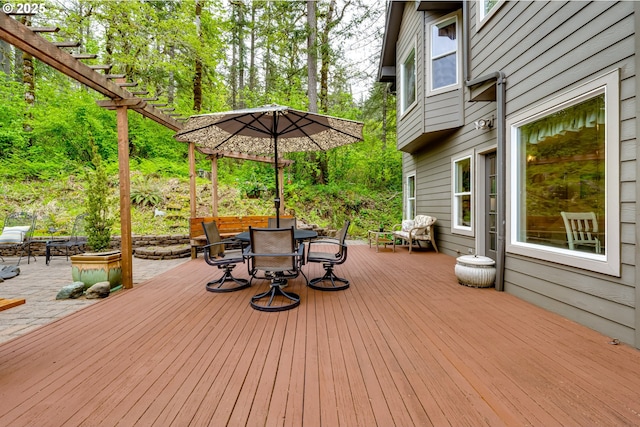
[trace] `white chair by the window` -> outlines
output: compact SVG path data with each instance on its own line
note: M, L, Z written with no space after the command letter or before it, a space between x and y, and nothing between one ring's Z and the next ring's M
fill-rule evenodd
M594 212L561 212L566 231L568 245L570 250L574 250L578 245L593 247L596 253L601 253L601 243L597 236L598 232L598 224L596 216Z

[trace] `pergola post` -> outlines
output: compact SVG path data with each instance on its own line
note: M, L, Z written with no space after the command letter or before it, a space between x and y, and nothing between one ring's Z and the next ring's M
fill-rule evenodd
M188 146L189 172L190 184L190 215L192 218L196 217L196 182L195 159L195 143L189 141Z
M276 190L279 192L280 203L279 210L279 215L284 215L284 208L285 204L284 197L284 167L275 161L273 166L277 168L277 172L279 177L280 187L280 188Z
M218 216L218 157L212 155L211 162L211 169L212 191L212 216Z
M128 289L133 287L132 247L132 237L130 195L130 176L129 153L127 106L116 106L117 122L118 146L119 174L120 208L121 226L122 282L124 288Z

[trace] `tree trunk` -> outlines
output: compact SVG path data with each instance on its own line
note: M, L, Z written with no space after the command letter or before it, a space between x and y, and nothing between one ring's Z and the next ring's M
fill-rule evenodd
M388 99L389 83L385 83L383 89L383 94L382 117L382 152L386 151L387 137L387 105Z
M237 34L238 38L237 40L238 46L238 68L237 72L238 76L238 108L244 108L245 104L244 99L245 73L246 51L244 43L244 31L245 25L244 10L245 4L240 0L238 2L238 30Z
M10 68L11 62L10 58L11 52L11 45L4 41L0 39L0 70L7 76L9 76L11 71L11 66Z
M316 9L316 4L315 0L307 0L307 21L308 25L307 54L308 76L308 108L310 112L318 113L317 74L317 47L316 42L317 32Z
M201 111L202 105L202 61L200 57L200 50L196 53L195 64L195 69L193 83L193 97L194 103L193 110L197 112ZM202 40L201 19L202 5L201 0L196 0L195 7L195 22L199 41L201 44Z
M255 49L256 33L256 6L254 0L251 3L251 26L250 43L250 47L249 82L249 91L253 93L256 91L257 85L257 76L255 62L256 53Z
M324 113L328 112L329 108L328 93L329 69L331 60L329 38L331 29L335 24L333 21L333 17L335 9L335 0L331 0L329 5L323 30L320 35L320 51L321 59L320 82L320 103L321 111Z
M167 101L169 105L175 104L174 103L175 91L176 87L175 86L175 78L174 71L170 70L168 74L167 91ZM168 50L168 55L171 62L173 62L175 55L175 46L171 45Z

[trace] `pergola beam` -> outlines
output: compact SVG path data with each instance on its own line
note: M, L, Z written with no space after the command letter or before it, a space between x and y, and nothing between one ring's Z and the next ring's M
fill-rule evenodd
M116 110L118 139L118 149L120 194L122 270L123 284L125 288L133 288L132 273L132 242L131 233L129 148L127 110L130 108L168 128L177 131L182 128L182 124L156 108L122 88L116 83L110 80L111 76L106 76L99 73L94 69L102 66L88 66L47 40L39 36L25 25L11 18L6 14L0 11L0 38L71 78L107 97L110 100L98 101L98 105Z
M218 216L218 159L226 157L230 158L276 164L275 159L271 157L254 155L237 152L229 152L213 150L209 148L198 146L193 142L189 142L190 191L190 196L193 201L196 197L196 191L195 178L196 174L195 167L195 150L205 155L211 160L212 200L212 216ZM279 175L280 182L284 182L284 167L291 165L295 161L281 158L277 163L277 172ZM280 214L284 214L284 191L281 189L280 197L281 201L280 210ZM191 216L196 217L196 206L194 201L191 205Z
M120 87L108 78L112 76L102 75L90 67L74 58L70 53L64 51L45 39L39 36L26 26L0 11L0 38L29 54L46 64L111 99L122 99L134 97L131 93ZM177 131L182 128L182 124L148 104L143 108L135 110L141 114L172 130Z

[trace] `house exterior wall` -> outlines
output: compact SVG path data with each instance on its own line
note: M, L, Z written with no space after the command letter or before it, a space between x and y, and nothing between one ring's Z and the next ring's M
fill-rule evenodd
M640 257L636 242L638 233L636 202L640 192L635 180L639 169L636 159L638 124L636 118L638 109L635 44L639 5L631 1L503 2L488 21L479 26L476 19L477 1L468 2L470 54L470 79L500 71L506 73L506 120L554 96L617 69L620 92L619 170L620 210L619 216L620 254L620 276L598 273L507 251L505 255L504 290L594 329L640 348L640 315L636 307L640 292L636 285ZM468 88L439 97L427 97L425 91L426 68L425 59L429 25L452 11L420 11L407 2L398 39L398 61L406 44L415 40L420 47L417 57L418 97L424 101L412 115L398 116L398 148L403 151L403 173L416 173L416 212L437 217L436 234L439 251L455 256L471 251L482 253L478 206L478 200L473 201L476 209L473 231L466 235L452 231L452 160L471 152L476 166L476 188L481 184L477 177L483 153L493 150L497 144L497 129L478 130L473 127L474 120L496 116L496 102L471 102ZM451 106L460 105L459 111L447 110L446 102ZM422 114L420 124L414 117Z

